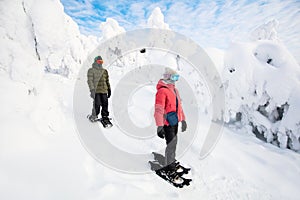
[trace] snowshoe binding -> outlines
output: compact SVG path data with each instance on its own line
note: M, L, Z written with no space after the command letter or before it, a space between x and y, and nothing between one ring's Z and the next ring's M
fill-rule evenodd
M193 179L189 179L182 177L182 174L175 171L171 171L167 170L167 168L161 165L156 161L149 161L150 167L151 165L151 170L155 172L158 176L165 180L174 186L179 188L183 188L184 186L188 186L192 180Z
M110 120L110 118L106 117L101 118L99 119L104 128L111 128L113 125Z

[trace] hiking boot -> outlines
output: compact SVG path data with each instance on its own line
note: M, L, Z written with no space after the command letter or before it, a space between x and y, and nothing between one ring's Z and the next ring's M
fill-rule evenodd
M91 115L87 118L92 122L96 122L98 118L98 117L94 115Z

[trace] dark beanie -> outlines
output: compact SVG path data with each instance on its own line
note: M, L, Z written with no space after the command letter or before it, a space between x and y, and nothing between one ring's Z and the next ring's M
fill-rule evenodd
M94 58L95 63L97 60L102 60L102 57L100 56L98 56Z

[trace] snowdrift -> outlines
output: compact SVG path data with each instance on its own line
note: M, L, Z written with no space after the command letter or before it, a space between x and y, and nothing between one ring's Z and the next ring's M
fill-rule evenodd
M300 68L296 61L282 44L276 40L258 40L250 43L235 43L225 52L224 61L223 80L227 97L227 107L225 111L225 121L236 127L246 127L249 132L253 132L258 138L281 147L292 149L296 151L300 151L300 118L298 114L300 111Z

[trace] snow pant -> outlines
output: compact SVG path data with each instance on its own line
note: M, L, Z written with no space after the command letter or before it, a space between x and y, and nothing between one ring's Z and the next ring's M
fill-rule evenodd
M177 141L178 123L177 125L171 126L164 126L165 137L167 146L165 150L165 166L168 166L168 169L171 170L175 170L176 164L175 166L175 161Z
M106 93L96 93L95 96L94 100L93 105L92 115L97 116L99 115L100 111L100 106L101 108L101 114L102 118L108 117L109 116L108 105L108 98Z

